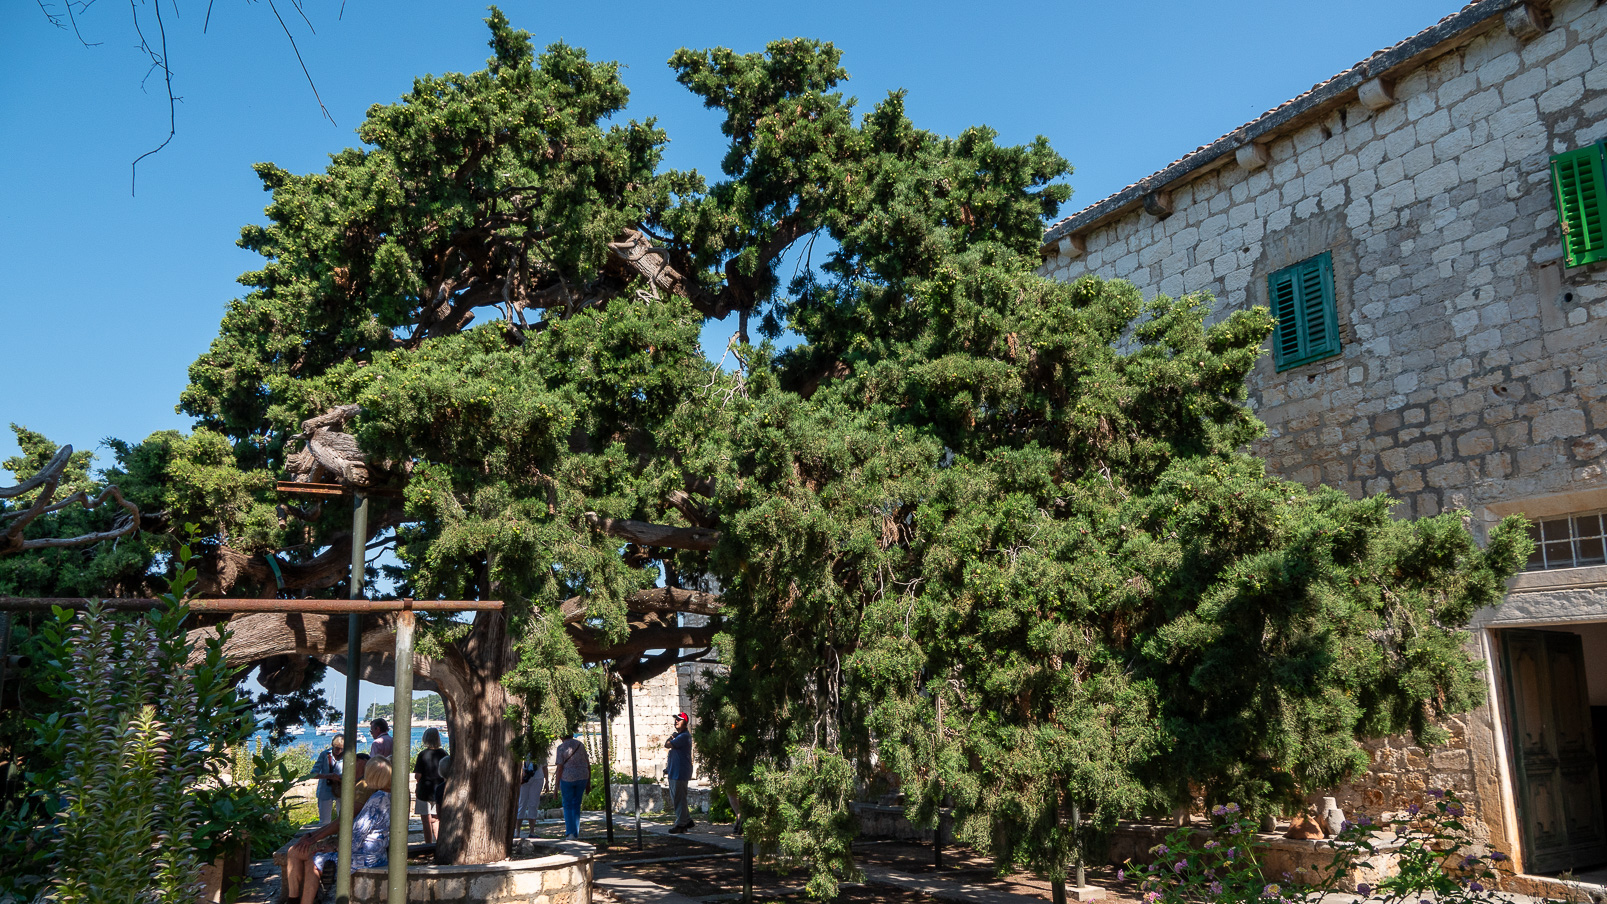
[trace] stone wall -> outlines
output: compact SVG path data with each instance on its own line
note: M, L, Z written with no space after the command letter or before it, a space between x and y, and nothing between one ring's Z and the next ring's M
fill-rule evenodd
M1084 255L1049 257L1044 271L1067 281L1087 273L1130 280L1149 295L1209 292L1222 312L1265 304L1267 274L1324 251L1332 251L1343 354L1277 375L1267 355L1252 376L1253 404L1270 431L1256 449L1280 473L1309 485L1324 483L1358 494L1388 492L1401 498L1400 514L1422 516L1490 501L1576 489L1580 483L1602 484L1607 437L1606 359L1598 351L1607 334L1607 283L1598 267L1562 271L1560 233L1550 189L1549 156L1607 136L1607 12L1591 0L1558 0L1549 29L1526 45L1498 26L1402 78L1393 87L1394 103L1375 112L1357 99L1265 145L1267 164L1249 170L1233 161L1172 191L1174 213L1164 220L1138 210L1083 235Z
M668 753L663 745L673 732L673 715L685 711L695 719L696 712L689 688L702 672L711 666L701 663L683 663L633 688L636 732L638 774L650 780L660 780L664 777ZM631 754L627 713L623 711L609 723L613 767L618 772L629 775L631 771ZM701 778L702 770L698 758L694 755L694 775Z
M1266 302L1269 273L1330 250L1343 351L1338 357L1277 373L1268 354L1251 375L1251 403L1269 431L1253 448L1275 472L1308 485L1329 484L1354 495L1386 493L1400 500L1396 513L1410 518L1468 509L1478 529L1540 497L1583 497L1607 488L1607 277L1607 266L1563 269L1561 236L1550 185L1549 157L1607 137L1607 9L1593 0L1555 0L1544 30L1512 28L1513 16L1490 18L1470 40L1449 43L1441 54L1321 110L1168 188L1171 214L1163 219L1137 208L1062 239L1042 271L1065 281L1089 274L1132 281L1146 296L1209 293L1217 299L1214 317ZM1424 787L1454 787L1483 819L1492 843L1507 849L1495 715L1489 704L1447 723L1453 742L1428 752L1399 737L1370 743L1374 768L1364 779L1338 792L1347 809L1392 810L1420 801Z
M590 845L577 842L556 842L541 845L561 852L528 859L462 866L410 866L408 870L408 901L413 902L438 902L442 904L590 904L594 849ZM388 891L387 869L381 868L353 870L352 897L354 904L386 904Z

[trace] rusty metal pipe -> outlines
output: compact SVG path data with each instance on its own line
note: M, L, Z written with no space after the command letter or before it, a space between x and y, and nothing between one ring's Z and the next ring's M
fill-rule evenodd
M502 610L502 601L465 600L378 600L291 599L194 599L186 603L193 612L225 613L258 613L287 612L331 614L378 613L402 611L441 612ZM0 597L0 611L47 611L57 606L67 609L86 609L91 601L85 598L16 598ZM110 598L99 600L104 609L140 611L161 608L167 605L165 600L145 598Z

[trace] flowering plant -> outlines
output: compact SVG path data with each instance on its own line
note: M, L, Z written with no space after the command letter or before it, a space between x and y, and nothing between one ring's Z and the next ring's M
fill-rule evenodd
M1489 850L1475 839L1464 818L1466 807L1454 792L1430 788L1426 805L1413 804L1405 810L1377 823L1365 816L1343 824L1341 832L1329 841L1335 852L1323 890L1331 890L1341 877L1359 867L1369 867L1382 874L1382 854L1393 851L1397 861L1394 872L1371 885L1363 882L1356 887L1357 894L1388 904L1430 902L1441 904L1504 900L1496 891L1503 871L1510 872L1507 854Z
M1225 804L1212 809L1214 820L1210 835L1202 844L1193 828L1181 827L1171 832L1163 843L1151 849L1156 859L1147 866L1135 866L1130 862L1117 872L1119 881L1131 876L1141 888L1144 904L1181 904L1201 901L1270 904L1292 900L1280 884L1268 882L1263 873L1254 842L1255 822L1243 813L1237 804Z

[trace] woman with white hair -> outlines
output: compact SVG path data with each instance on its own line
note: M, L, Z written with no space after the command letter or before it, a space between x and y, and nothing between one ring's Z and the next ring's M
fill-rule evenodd
M390 795L388 791L392 776L392 768L388 757L371 757L365 770L364 783L373 790L353 821L351 866L353 870L387 865L390 822ZM285 892L287 901L299 898L301 904L314 904L325 872L338 866L338 853L334 851L317 851L312 843L298 843L290 848L287 859Z

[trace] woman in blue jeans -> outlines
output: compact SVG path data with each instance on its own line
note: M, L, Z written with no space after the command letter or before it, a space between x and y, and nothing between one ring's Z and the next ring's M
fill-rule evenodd
M579 839L579 822L582 798L590 783L590 770L589 755L584 745L576 739L572 732L564 734L555 754L555 763L565 823L565 839Z

